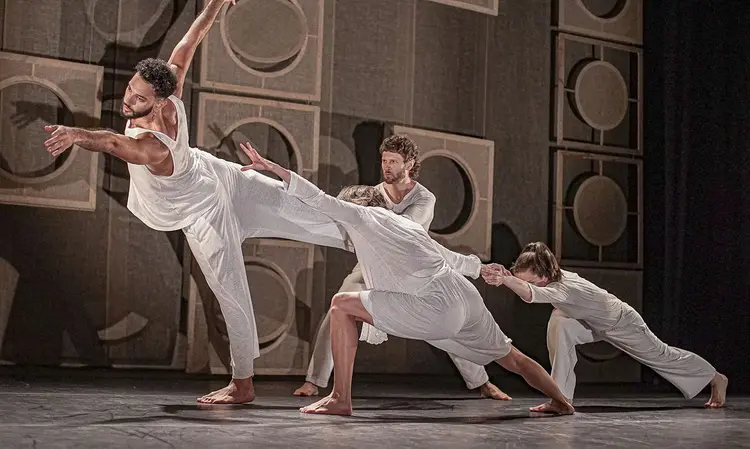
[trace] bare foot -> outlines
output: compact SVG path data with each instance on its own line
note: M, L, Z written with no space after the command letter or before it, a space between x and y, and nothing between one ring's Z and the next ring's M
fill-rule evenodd
M247 379L233 379L228 386L197 399L199 403L220 404L238 404L252 402L255 398L255 392L251 377Z
M480 387L481 397L484 398L489 398L497 400L501 400L508 401L513 399L501 390L495 385L488 381Z
M547 413L563 415L567 415L574 414L575 410L573 406L569 403L565 403L553 400L535 407L530 408L530 412L541 413Z
M724 374L717 373L711 382L711 396L709 401L704 405L709 408L723 408L726 401L726 391L728 384L728 379Z
M319 395L319 391L318 387L314 384L310 382L305 382L301 387L294 391L293 396L301 396L310 397Z
M332 394L310 405L300 409L301 412L311 414L322 414L335 415L348 416L352 414L352 405L351 400L342 400L333 396L333 392Z

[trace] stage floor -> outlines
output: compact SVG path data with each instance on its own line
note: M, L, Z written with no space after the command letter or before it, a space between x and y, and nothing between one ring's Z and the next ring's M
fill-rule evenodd
M150 380L101 375L87 378L79 374L71 377L61 370L59 375L40 378L0 374L0 448L155 448L168 447L233 448L417 448L502 448L506 447L543 448L662 448L666 447L697 448L750 447L750 397L729 396L728 408L721 410L704 410L705 395L688 402L674 394L631 392L610 388L586 394L576 402L577 415L564 417L530 417L527 407L539 404L542 398L522 389L506 388L515 399L509 403L478 398L476 393L463 390L460 384L427 379L417 382L355 380L354 417L313 416L300 414L297 408L311 403L311 398L297 398L290 395L299 381L261 380L257 382L258 397L253 404L238 406L201 405L194 402L197 396L224 385L222 380L199 380L144 373Z

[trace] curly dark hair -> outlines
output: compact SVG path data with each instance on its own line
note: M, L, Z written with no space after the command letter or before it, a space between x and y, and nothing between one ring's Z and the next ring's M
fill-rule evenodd
M534 274L541 277L545 277L551 282L556 282L561 280L561 270L556 258L548 246L541 242L532 242L525 246L516 260L510 270L513 274L524 271L530 271Z
M338 199L360 205L360 206L379 207L387 208L387 204L383 195L376 187L360 185L351 185L343 188L337 196Z
M414 160L414 164L412 168L409 172L410 177L415 180L418 178L421 165L419 158L419 151L418 147L407 135L397 134L387 137L382 143L379 150L382 156L382 152L389 152L399 154L403 157L405 163Z
M177 85L177 76L165 60L153 58L149 58L141 61L136 65L135 69L140 76L153 87L158 98L167 98L176 92Z

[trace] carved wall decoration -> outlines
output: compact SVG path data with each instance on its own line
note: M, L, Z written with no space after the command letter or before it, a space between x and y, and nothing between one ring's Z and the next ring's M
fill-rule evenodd
M644 4L643 0L557 0L557 25L562 30L617 41L640 45L643 43L643 18Z
M642 155L642 100L643 94L642 71L642 49L572 35L558 34L556 40L556 81L554 85L555 103L553 110L553 134L555 146L590 151Z
M225 7L217 19L218 23L210 31L200 49L200 86L245 94L270 96L280 98L315 101L320 101L323 31L323 0L239 0L235 6Z
M99 98L101 94L103 71L101 67L4 52L0 52L0 180L0 203L67 209L95 210L97 184L98 154L74 147L56 159L48 154L43 144L50 134L43 129L44 125L58 124L83 127L95 127L100 117L101 105Z
M617 268L642 268L643 203L642 192L643 161L620 157L573 152L561 150L555 154L554 193L554 252L564 265L593 266Z
M393 134L405 134L412 138L419 147L423 173L418 180L437 195L435 218L431 227L431 233L434 238L455 251L475 254L484 260L488 260L490 256L492 216L492 192L494 168L494 145L493 141L394 125ZM442 178L447 172L453 175L450 181ZM462 198L454 197L457 191L464 193Z

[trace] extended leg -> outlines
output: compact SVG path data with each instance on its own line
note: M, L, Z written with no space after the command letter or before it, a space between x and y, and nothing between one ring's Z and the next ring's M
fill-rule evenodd
M225 162L224 171L228 170L231 176L232 202L234 211L237 215L240 229L245 238L280 238L345 249L347 248L347 236L344 230L330 218L294 197L286 193L283 183L253 171L239 172L239 166Z
M230 346L232 374L232 380L228 386L198 399L199 402L212 403L238 403L251 402L256 397L252 381L253 371L253 360L259 356L256 326L240 243L234 240L231 228L222 225L221 220L213 222L202 220L185 230L189 246L219 304L226 323Z
M452 354L448 354L459 371L468 389L472 390L479 387L482 398L489 398L497 400L511 400L512 398L490 382L485 367L461 358Z
M704 359L694 353L678 348L670 346L660 340L647 326L640 315L635 310L628 306L623 314L622 325L604 334L603 339L653 370L677 387L688 400L694 397L704 389L706 385L711 385L711 397L706 406L712 408L719 408L724 406L726 399L726 390L729 380L722 374L718 373L714 367Z
M561 414L574 414L574 409L564 396L555 382L538 363L523 354L514 347L508 355L495 361L504 368L517 374L521 375L528 384L551 398L551 401L543 406L531 408L531 411L537 412Z
M331 314L331 335L334 364L334 388L330 395L311 405L300 409L303 413L345 415L350 415L352 411L351 387L354 361L358 342L356 320L372 323L372 318L363 305L358 293L339 293L332 299Z

